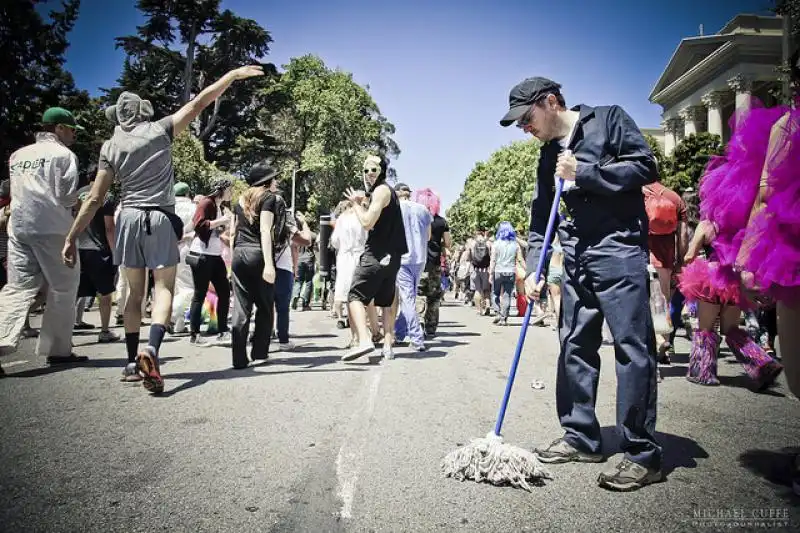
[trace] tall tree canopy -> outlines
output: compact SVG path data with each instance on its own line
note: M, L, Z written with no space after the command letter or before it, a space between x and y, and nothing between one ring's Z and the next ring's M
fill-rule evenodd
M526 233L530 214L530 205L534 191L541 143L534 139L526 141L517 141L494 152L486 162L478 162L468 176L463 190L459 198L447 211L448 222L455 239L462 242L480 228L494 230L501 221L508 221L520 232Z
M347 187L360 184L360 172L363 159L369 153L381 153L390 159L397 157L401 152L391 136L395 131L394 126L384 117L366 88L357 84L350 73L328 68L320 58L311 55L290 59L280 77L271 81L259 94L260 107L259 120L262 127L277 143L270 153L281 167L285 181L290 180L293 170L299 170L297 204L300 209L321 212L333 209ZM243 135L238 140L240 167L245 168L260 156L267 155L253 138Z
M270 33L253 20L239 17L229 10L220 11L220 0L138 0L137 7L146 17L146 22L137 28L137 34L117 38L117 44L127 55L117 87L106 90L109 102L113 102L121 91L128 90L150 100L159 116L170 114L228 71L239 66L259 63L268 52L272 39ZM263 144L269 144L272 140L258 128L254 96L259 88L269 83L269 77L277 75L274 65L264 64L267 77L232 85L222 98L194 124L193 132L203 143L208 158L226 169L233 165L235 141L239 135L245 134Z
M89 104L88 94L76 88L71 74L64 69L65 53L68 47L68 34L72 29L78 16L79 0L64 0L60 10L52 10L45 19L36 8L40 0L3 0L0 4L0 77L0 148L3 162L0 180L8 177L7 160L16 149L33 142L42 114L47 107L61 105L80 115ZM81 135L78 142L85 142L85 137ZM79 144L78 153L82 150Z

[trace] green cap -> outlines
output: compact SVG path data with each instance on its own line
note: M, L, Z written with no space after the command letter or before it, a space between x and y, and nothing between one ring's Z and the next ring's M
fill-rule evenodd
M85 131L85 128L77 124L77 122L73 114L69 111L60 107L51 107L45 111L42 117L42 124L65 125L80 131Z
M177 196L189 196L190 188L188 184L184 182L179 182L174 185L174 194Z

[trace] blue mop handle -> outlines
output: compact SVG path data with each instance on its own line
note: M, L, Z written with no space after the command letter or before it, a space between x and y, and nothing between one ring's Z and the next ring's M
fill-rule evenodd
M522 325L518 342L506 386L504 395L496 423L494 434L500 437L500 433L509 401L511 392L524 343L529 325L533 307L533 302L529 302L527 308ZM555 196L552 204L541 253L535 273L535 279L538 284L543 272L549 246L554 229L564 184L564 180L559 177L556 184Z

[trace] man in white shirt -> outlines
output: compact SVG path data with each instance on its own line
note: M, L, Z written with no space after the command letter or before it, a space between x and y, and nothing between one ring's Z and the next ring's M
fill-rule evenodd
M78 287L80 270L67 267L60 261L63 242L73 222L72 209L76 204L78 184L78 164L76 156L68 147L74 143L77 130L84 130L67 109L55 107L47 110L42 117L42 131L36 133L36 142L18 150L9 158L11 189L11 213L8 227L9 233L8 268L9 282L0 292L0 353L9 353L15 351L29 308L43 284L48 286L47 304L36 349L37 355L45 355L50 364L82 362L88 358L71 354L72 329L75 317L75 303Z

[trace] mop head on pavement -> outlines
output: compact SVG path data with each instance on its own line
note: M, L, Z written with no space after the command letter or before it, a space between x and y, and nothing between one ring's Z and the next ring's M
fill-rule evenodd
M469 479L478 482L487 482L498 486L507 485L532 491L531 484L541 486L545 479L552 479L552 475L548 472L532 452L502 442L502 438L490 432L485 438L473 439L470 443L457 449L446 456L441 464L445 477L452 477L460 481Z

